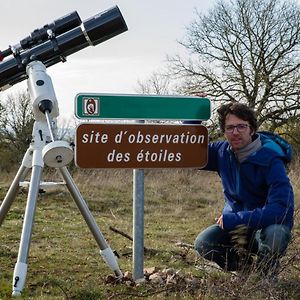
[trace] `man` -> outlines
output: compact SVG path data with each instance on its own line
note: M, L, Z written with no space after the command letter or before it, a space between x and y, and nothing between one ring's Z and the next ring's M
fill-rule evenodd
M278 269L279 258L284 254L291 237L291 231L293 224L294 198L292 187L286 173L284 162L286 155L279 145L264 135L257 133L257 122L254 112L246 105L234 102L221 106L218 111L220 126L227 140L210 144L208 151L208 163L204 170L217 171L222 181L225 201L225 205L221 215L216 218L216 224L209 227L199 234L195 241L195 247L201 256L215 262L224 269L230 271L237 271L253 264L253 254L257 255L257 268L262 274L270 276Z

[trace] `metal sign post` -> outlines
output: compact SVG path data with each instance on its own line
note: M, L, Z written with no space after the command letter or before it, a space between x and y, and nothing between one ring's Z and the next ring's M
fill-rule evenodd
M132 265L133 273L133 279L135 280L144 278L144 217L144 169L134 169L133 172L133 267ZM144 122L143 120L139 120L135 122L138 124L143 124Z
M133 273L133 280L137 281L136 280L144 278L144 169L134 169L133 172L133 267L132 265ZM137 120L136 123L138 124L142 124L145 122L142 120Z
M144 277L144 270L143 272L144 266L144 169L134 169L133 172L133 279L135 280L140 279Z

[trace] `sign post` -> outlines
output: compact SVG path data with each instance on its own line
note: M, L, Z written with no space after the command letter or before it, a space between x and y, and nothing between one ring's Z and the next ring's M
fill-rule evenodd
M144 278L144 169L134 169L133 172L133 268L132 266L133 272L133 280ZM138 124L142 124L144 123L143 119L135 122Z
M133 279L136 280L144 277L144 273L143 269L144 263L144 169L134 169L133 172Z

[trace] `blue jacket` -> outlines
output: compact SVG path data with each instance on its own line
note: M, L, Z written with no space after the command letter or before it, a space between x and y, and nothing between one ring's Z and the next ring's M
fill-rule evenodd
M226 141L211 143L208 150L208 163L204 169L206 170L217 171L222 181L224 191L225 203L222 215L224 228L229 230L234 228L238 225L244 224L254 229L258 229L263 228L272 224L285 224L291 229L293 225L294 199L293 190L289 179L287 175L283 161L285 155L281 148L272 140L260 135L262 146L258 151L252 154L243 162L239 163L234 154L230 149L229 143Z

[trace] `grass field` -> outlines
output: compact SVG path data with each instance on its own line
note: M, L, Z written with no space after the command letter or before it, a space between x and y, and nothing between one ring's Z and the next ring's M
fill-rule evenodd
M145 248L145 268L155 267L161 270L173 268L175 270L174 281L164 282L147 281L138 285L130 281L118 283L108 281L111 270L100 257L98 247L68 191L63 187L47 192L39 196L28 262L28 271L24 290L22 295L24 299L257 299L300 299L300 224L299 220L300 200L300 173L297 163L289 173L294 186L296 202L295 225L293 231L293 240L282 262L278 283L274 285L253 274L246 278L242 278L233 273L226 273L198 257L192 249L177 245L178 242L192 244L198 233L207 226L213 223L223 206L222 188L218 176L213 173L193 170L157 170L145 171ZM84 171L75 170L73 177L78 186L109 245L119 253L120 257L118 261L123 272L132 271L132 241L110 230L110 226L132 235L132 170ZM0 229L0 299L11 299L13 271L17 258L27 194L26 190L21 190ZM1 177L0 188L0 200L4 197L14 175L13 173ZM48 173L46 180L56 179L57 175Z

